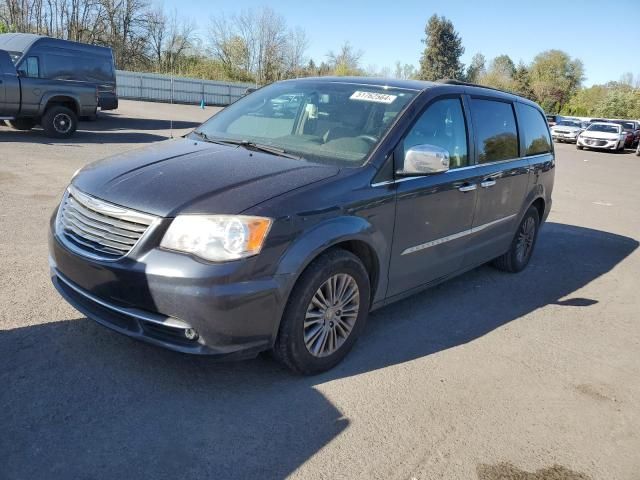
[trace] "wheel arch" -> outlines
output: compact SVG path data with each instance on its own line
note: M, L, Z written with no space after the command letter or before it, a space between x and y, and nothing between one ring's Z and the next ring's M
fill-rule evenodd
M384 263L382 254L387 246L387 242L381 232L377 231L368 221L361 217L353 216L345 216L326 221L300 235L280 259L277 274L290 276L283 301L283 311L290 295L299 278L312 262L332 249L341 248L353 254L360 259L368 272L370 280L371 292L370 305L373 304L376 294L384 293L385 286L383 280L385 276L383 270ZM279 321L274 330L274 339L279 327Z
M76 115L80 115L80 103L78 99L74 96L69 94L59 93L52 93L43 97L40 107L40 115L43 115L46 111L48 109L53 106L58 105L64 106L71 109Z

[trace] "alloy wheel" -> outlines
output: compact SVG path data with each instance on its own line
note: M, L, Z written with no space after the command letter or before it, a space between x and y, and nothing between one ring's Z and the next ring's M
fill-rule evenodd
M357 283L353 277L347 274L341 273L332 276L321 285L312 298L307 308L304 323L304 341L307 349L314 357L326 357L336 352L351 334L357 320L360 307L360 293Z
M532 250L535 237L536 223L534 218L529 215L522 224L518 233L518 239L516 249L516 254L518 262L523 263L527 260Z

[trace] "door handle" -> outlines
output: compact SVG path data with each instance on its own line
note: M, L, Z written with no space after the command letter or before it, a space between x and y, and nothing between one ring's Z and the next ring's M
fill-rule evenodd
M496 181L494 180L486 180L480 183L481 187L486 188L492 187L492 186L496 185Z
M477 186L477 184L467 184L458 188L459 191L463 192L467 192L471 191L476 190Z

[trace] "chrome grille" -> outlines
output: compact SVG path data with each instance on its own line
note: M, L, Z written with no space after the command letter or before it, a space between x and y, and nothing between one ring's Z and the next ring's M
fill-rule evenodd
M56 224L56 232L58 236L67 246L81 254L102 259L113 260L127 255L154 222L157 217L114 205L86 194L70 185L64 196L59 209Z

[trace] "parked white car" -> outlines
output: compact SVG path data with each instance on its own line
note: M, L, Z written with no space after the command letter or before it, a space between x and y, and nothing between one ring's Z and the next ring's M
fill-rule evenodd
M558 142L566 142L575 143L579 134L584 130L582 124L579 120L563 119L550 128L551 134L554 140Z
M593 123L577 137L576 148L580 150L584 148L603 149L607 150L620 151L624 149L626 135L623 130L621 125L613 123L600 122Z

